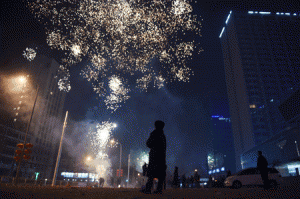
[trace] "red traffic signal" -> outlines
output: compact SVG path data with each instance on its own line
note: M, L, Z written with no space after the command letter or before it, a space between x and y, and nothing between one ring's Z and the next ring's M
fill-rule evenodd
M31 154L32 152L32 150L30 149L25 149L24 152L26 154Z
M30 159L30 155L25 155L24 154L23 159L26 160Z
M123 169L121 169L121 178L123 175Z
M29 149L33 147L33 144L31 143L27 143L26 145L26 149L27 148Z
M18 149L14 151L16 152L15 153L18 155L20 155L22 152L22 150Z
M17 143L17 147L21 149L25 148L24 147L24 144L23 143L19 143L18 145Z
M19 156L15 156L14 159L16 161L18 161L22 158Z

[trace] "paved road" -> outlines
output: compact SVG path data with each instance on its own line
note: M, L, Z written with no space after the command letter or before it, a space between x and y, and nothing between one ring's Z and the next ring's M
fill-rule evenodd
M261 188L242 188L238 190L223 188L212 188L190 189L166 189L162 195L147 195L139 192L139 189L125 188L87 188L45 187L38 187L24 186L16 187L1 185L0 192L1 193L0 198L7 198L11 199L16 198L25 199L29 198L54 199L80 198L81 199L87 198L88 199L98 198L109 199L134 199L153 198L176 199L180 199L187 198L185 199L200 198L214 198L218 199L229 198L258 198L262 199L279 198L285 199L300 198L300 192L299 185L296 185L289 188L287 187L280 187L276 190L264 190Z

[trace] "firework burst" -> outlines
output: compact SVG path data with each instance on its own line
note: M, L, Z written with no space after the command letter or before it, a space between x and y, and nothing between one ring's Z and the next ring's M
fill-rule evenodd
M30 61L34 60L34 59L36 56L36 51L34 49L30 48L25 48L27 49L23 51L23 54L24 58L25 58Z
M45 0L37 0L28 2L29 8L42 23L46 25L47 39L47 44L53 48L61 50L65 53L65 57L61 61L65 68L75 64L81 62L83 57L87 57L90 62L82 71L82 76L92 83L96 93L106 98L105 102L108 108L115 110L120 106L116 105L128 99L127 91L124 85L121 94L117 94L113 92L109 95L103 86L114 79L128 79L128 77L136 79L137 87L146 91L151 82L160 89L167 80L189 81L189 78L192 73L191 69L186 66L187 60L191 59L193 51L197 48L198 44L187 35L191 33L197 37L201 37L200 33L201 23L196 20L197 16L191 14L193 9L188 0L147 1L135 0L107 0L103 1L87 0L63 0L59 1ZM160 62L163 70L168 72L162 77L162 71L158 71L151 67L149 62L156 57ZM69 79L67 75L60 83L60 89L68 91L70 88L68 83ZM200 53L202 49L198 48Z
M110 160L108 157L107 150L107 146L109 140L110 140L112 129L116 128L116 124L106 121L100 124L96 124L96 128L91 128L89 132L89 135L93 151L96 156L95 160L93 160L93 164L97 165L95 167L98 175L102 177L107 177L108 174L110 174L110 167L111 165Z

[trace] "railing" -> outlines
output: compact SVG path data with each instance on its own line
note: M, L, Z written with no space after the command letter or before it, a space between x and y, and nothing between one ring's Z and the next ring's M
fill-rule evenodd
M51 186L52 184L52 180L44 179L38 180L23 178L19 178L18 183L20 185L40 186ZM55 186L76 186L77 188L79 182L75 181L57 180L56 181ZM5 184L12 185L15 179L15 177L5 176L0 176L0 182L1 184ZM96 184L97 183L91 182L90 181L89 185L92 186ZM85 183L86 185L87 187L87 183Z

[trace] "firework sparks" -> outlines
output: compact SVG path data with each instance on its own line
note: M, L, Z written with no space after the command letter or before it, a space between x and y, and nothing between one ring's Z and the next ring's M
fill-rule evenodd
M42 23L46 25L47 38L47 42L50 47L64 51L66 56L61 61L65 69L70 66L80 62L84 56L88 57L91 64L86 65L81 74L85 78L92 83L95 91L101 96L106 97L106 104L109 109L116 110L119 106L117 104L123 102L128 99L127 90L121 89L123 94L118 94L110 87L111 93L107 93L108 90L104 88L104 84L111 84L113 74L117 74L127 81L128 77L136 79L137 87L146 90L152 80L155 86L161 88L167 80L171 80L188 81L191 74L191 69L186 66L187 60L190 60L193 52L198 45L186 33L192 32L196 37L201 36L200 32L201 24L192 13L192 6L188 0L147 1L133 0L110 0L104 1L84 0L80 1L76 0L63 0L59 1L41 0L37 0L28 3L29 8ZM155 71L148 63L155 58L158 58L164 71L170 71L163 77L161 77L162 71ZM60 89L68 91L70 87L68 75L69 71L65 71L66 74L59 83Z
M23 54L24 58L25 58L30 61L34 60L34 59L36 56L36 51L34 49L30 48L25 48L27 49L23 51Z
M107 149L108 141L110 140L112 129L116 128L116 124L106 121L96 125L96 129L91 128L89 134L91 140L92 148L93 151L96 155L96 159L92 162L97 165L96 170L100 177L106 177L110 171L110 161L108 158Z
M126 94L129 92L129 89L126 89L122 83L121 79L115 75L111 77L109 81L109 87L111 91L111 93L110 95L106 97L105 101L104 101L107 106L108 107L112 110L115 110L120 107L120 103L128 99L130 97Z

